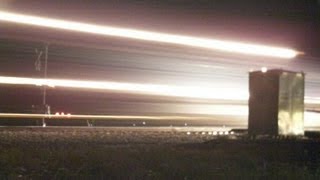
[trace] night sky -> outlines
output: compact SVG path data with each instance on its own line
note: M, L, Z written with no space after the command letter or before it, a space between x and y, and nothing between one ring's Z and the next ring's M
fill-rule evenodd
M291 61L252 57L242 57L235 54L225 54L201 49L115 38L108 38L80 33L76 33L0 22L0 76L43 77L43 71L36 71L34 64L37 57L35 50L42 51L45 44L49 42L49 63L48 77L53 78L88 80L100 80L126 82L202 86L223 87L244 90L248 88L248 71L252 69L260 69L263 65L272 68L280 68L297 71L303 71L307 74L306 85L306 96L316 98L320 97L320 2L295 0L272 1L200 0L196 1L190 0L160 1L156 0L144 1L115 0L103 1L51 1L47 0L37 1L26 0L22 1L6 0L0 2L0 9L7 11L75 21L177 34L189 35L200 37L247 42L293 48L306 54ZM83 114L172 114L181 113L208 114L201 109L202 106L215 106L217 102L184 98L155 97L120 93L77 90L62 88L56 88L48 90L48 102L51 106L53 111L64 111ZM0 108L2 112L31 112L32 105L41 104L41 87L32 87L0 85Z

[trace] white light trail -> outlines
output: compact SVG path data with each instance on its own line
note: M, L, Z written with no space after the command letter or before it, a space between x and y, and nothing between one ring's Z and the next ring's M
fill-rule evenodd
M64 87L75 88L92 89L121 91L126 92L141 94L157 95L164 96L182 97L193 98L207 99L228 100L244 100L248 99L248 92L244 91L245 92L238 91L235 94L234 89L220 88L205 88L185 86L162 85L152 84L125 83L105 81L106 82L90 81L62 80L54 79L27 78L17 77L12 77L0 76L0 84L28 85L45 86Z
M129 115L83 115L79 114L71 115L61 115L37 114L17 113L0 113L0 118L32 118L37 119L37 118L58 119L91 119L112 120L183 120L181 121L188 120L207 120L213 117L208 116L149 116Z
M282 58L293 58L299 54L297 51L288 48L265 46L266 45L251 44L238 42L218 40L179 35L162 33L133 29L115 27L98 25L77 22L47 18L20 14L2 11L0 11L0 21L31 25L36 26L58 29L80 32L87 33L96 34L106 36L111 36L150 41L173 44L190 46L222 51L233 53L238 53L250 55L266 56Z
M305 103L309 104L313 104L318 105L316 104L320 105L320 97L310 97L306 96L305 99Z
M95 89L100 90L119 91L140 94L177 97L195 98L213 100L231 100L248 101L249 96L249 92L245 90L230 88L209 88L203 87L181 86L167 85L149 84L127 83L116 82L106 81L91 81L69 80L52 79L30 78L14 77L0 76L0 84L24 85L47 86L52 88L57 87L77 88L86 89ZM311 97L305 96L305 104L316 105L320 105L320 97ZM236 112L240 112L245 115L246 110L240 109Z

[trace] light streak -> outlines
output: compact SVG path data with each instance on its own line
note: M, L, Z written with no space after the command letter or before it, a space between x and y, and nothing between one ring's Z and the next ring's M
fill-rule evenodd
M286 58L293 58L299 54L297 51L288 48L265 46L266 45L251 44L238 42L218 40L179 35L154 32L141 30L98 25L83 23L78 22L54 19L14 13L2 11L0 11L0 21L22 24L65 30L72 31L101 35L106 36L110 36L134 39L157 42L197 47L228 52L233 53L239 53L249 55L267 56L271 57Z
M188 120L206 120L210 119L210 116L150 116L130 115L83 115L79 114L65 115L59 115L41 114L37 114L17 113L0 113L0 118L27 118L36 119L40 118L57 119L90 119L111 120L183 120L181 121Z
M126 83L119 82L103 81L90 81L70 80L52 79L30 78L0 76L0 84L25 85L45 86L54 87L63 87L72 88L91 89L104 90L117 91L128 92L140 94L144 94L164 96L180 97L218 100L233 100L248 101L249 96L249 92L245 90L237 89L235 94L235 88L209 88L203 87L181 86L168 85L150 84ZM304 101L307 105L309 104L320 105L320 97L312 97L306 96ZM235 111L241 110L239 111L243 113L240 115L246 115L246 109L233 110ZM219 111L224 111L220 109ZM209 111L213 111L212 109Z
M234 92L234 89L219 88L207 88L184 86L163 85L151 84L125 83L105 81L82 81L70 80L48 79L32 78L12 77L0 76L0 84L28 85L45 86L63 87L74 88L91 89L106 90L111 90L128 92L141 94L158 95L164 96L183 97L193 98L208 99L233 100L243 100L248 99L248 92L237 91L237 93Z
M310 104L320 105L320 97L312 97L306 96L305 99L305 103Z

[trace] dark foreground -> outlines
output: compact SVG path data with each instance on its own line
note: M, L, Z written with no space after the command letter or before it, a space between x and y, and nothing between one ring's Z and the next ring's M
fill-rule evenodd
M90 128L0 128L0 179L21 177L28 178L62 179L68 177L80 177L96 179L182 179L243 178L260 178L273 179L277 178L296 179L320 179L320 140L256 140L217 138L216 136L192 133L189 136L186 132L176 131L164 131L125 129L102 128L98 129Z

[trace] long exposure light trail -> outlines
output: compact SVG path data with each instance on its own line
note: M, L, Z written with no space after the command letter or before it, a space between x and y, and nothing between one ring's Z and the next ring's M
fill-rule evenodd
M206 120L210 119L210 116L149 116L129 115L78 115L57 115L41 114L37 114L17 113L0 113L0 118L39 118L60 119L91 119L120 120Z
M65 87L70 88L91 89L117 91L126 92L139 94L143 94L163 96L194 98L213 100L234 100L247 101L249 97L249 92L245 90L238 89L236 94L234 88L213 88L203 87L181 86L169 85L149 84L127 83L120 82L102 81L90 81L70 80L52 79L30 78L14 77L0 76L0 84L25 85L45 86L54 87ZM320 105L320 97L311 97L305 96L305 103L308 104Z
M0 21L23 24L43 27L66 30L87 33L109 36L121 37L126 38L173 44L190 46L222 51L234 53L238 53L250 55L254 55L274 57L283 58L293 58L299 54L299 52L288 48L265 46L266 45L251 44L238 42L218 40L179 35L155 32L133 29L115 27L98 25L77 22L47 18L20 14L8 12L0 11Z
M185 86L164 85L150 84L127 83L113 82L84 81L70 80L48 79L32 78L12 77L0 76L0 84L25 85L47 86L52 87L66 87L73 88L92 89L116 91L128 92L133 93L154 95L169 96L177 97L198 98L203 99L238 100L244 100L248 99L248 93L246 92L237 91L237 93L234 93L234 89L218 88L205 88Z

